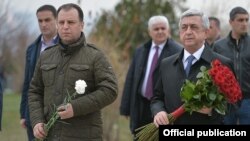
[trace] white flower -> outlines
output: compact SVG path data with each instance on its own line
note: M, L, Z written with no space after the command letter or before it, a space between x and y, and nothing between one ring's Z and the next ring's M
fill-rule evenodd
M85 93L85 89L87 86L86 82L83 80L77 80L75 83L75 89L78 94L84 94Z

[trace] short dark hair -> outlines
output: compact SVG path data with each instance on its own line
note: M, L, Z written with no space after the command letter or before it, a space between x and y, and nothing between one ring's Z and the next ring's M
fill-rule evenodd
M36 15L38 12L45 11L51 11L54 17L56 18L56 8L54 6L50 5L44 5L40 7L39 7L36 12Z
M218 18L214 17L209 17L209 21L214 21L217 27L220 29L220 20Z
M57 11L57 16L58 14L62 9L67 10L69 10L73 8L77 10L78 12L80 22L81 21L83 21L84 17L84 15L82 10L77 4L71 3L67 3L69 4L65 4L59 7Z
M245 8L240 7L236 7L232 9L230 13L230 20L234 20L237 14L248 14L247 10L243 9Z

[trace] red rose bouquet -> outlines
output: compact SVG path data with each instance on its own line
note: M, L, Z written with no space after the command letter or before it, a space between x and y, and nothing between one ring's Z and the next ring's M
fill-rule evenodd
M197 76L197 81L196 83L186 80L181 90L180 95L182 100L184 104L180 106L177 110L169 114L168 115L169 123L173 123L178 117L182 115L185 111L190 113L191 115L193 111L199 110L204 107L212 108L220 114L224 115L226 110L227 103L234 104L242 98L242 93L239 85L233 73L227 66L224 65L217 59L211 62L212 67L208 70L203 66L201 67L201 71ZM143 140L152 141L158 141L158 128L152 123L151 123L137 129L136 132L136 139L140 141L145 141Z
M213 61L211 65L212 65L211 69L207 70L204 66L201 67L201 71L197 76L198 79L196 83L191 82L187 80L186 81L186 82L182 88L181 93L181 97L184 102L185 111L192 113L192 111L195 111L200 109L205 106L205 107L212 108L217 112L223 115L225 114L226 107L227 103L235 104L236 102L242 98L242 93L239 85L233 73L227 66L224 65L217 59Z

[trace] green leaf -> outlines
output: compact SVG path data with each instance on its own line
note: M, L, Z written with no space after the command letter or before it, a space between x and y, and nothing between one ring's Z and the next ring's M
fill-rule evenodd
M182 88L181 90L181 94L180 94L182 99L185 100L190 100L192 98L194 91L195 85L191 82L188 80L186 80L185 84Z
M216 98L217 97L215 93L210 93L208 94L209 100L214 101Z
M222 115L225 115L225 110L220 108L219 106L218 108L214 108L216 112Z
M196 77L196 78L200 78L204 77L204 74L201 72L199 72Z
M200 69L203 73L204 72L208 69L204 66L201 66Z
M198 95L194 95L193 98L196 99L201 99L201 95L197 94Z
M191 114L192 114L193 111L196 111L200 109L205 106L210 108L214 108L217 113L224 115L226 110L227 100L225 99L225 95L221 93L220 92L218 88L213 81L211 76L210 76L206 67L203 66L199 69L202 71L197 74L197 79L196 83L186 80L181 90L181 98L184 103L185 110Z

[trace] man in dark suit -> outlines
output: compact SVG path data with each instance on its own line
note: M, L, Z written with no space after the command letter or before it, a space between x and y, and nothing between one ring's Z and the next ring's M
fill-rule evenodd
M183 13L179 22L180 38L184 48L181 52L170 57L164 59L160 64L159 77L154 90L154 97L152 98L151 109L154 116L154 123L156 126L170 124L166 114L174 111L183 104L180 97L180 91L184 81L187 79L191 81L196 82L197 80L196 76L200 71L200 67L203 66L210 68L210 64L215 58L219 59L222 63L227 65L231 68L232 63L229 59L218 54L213 52L209 47L204 45L205 43L206 35L209 28L209 21L207 17L201 11L190 9ZM191 115L187 112L178 118L173 124L222 124L222 116L213 111L213 109L205 107L197 111L194 111ZM193 61L189 61L192 65L188 74L186 74L185 70L188 65L187 59L191 54L193 57Z
M21 126L27 130L28 137L29 141L31 141L34 139L33 130L31 126L28 107L28 91L29 87L34 71L36 63L41 52L45 50L46 48L55 44L58 42L57 30L56 23L56 10L54 6L50 5L44 5L37 9L36 15L39 25L39 26L41 33L37 39L27 48L26 53L26 60L25 73L23 86L21 102L20 107L20 112L21 118L20 122Z
M152 89L158 77L158 67L161 60L166 57L174 54L182 50L181 49L180 45L173 40L169 38L169 24L167 18L163 16L154 16L149 19L148 28L149 34L152 39L141 46L141 47L137 48L135 53L127 75L120 107L120 114L126 117L130 117L130 128L133 135L135 133L135 129L148 123L153 122L153 117L150 111L150 100L153 94Z

